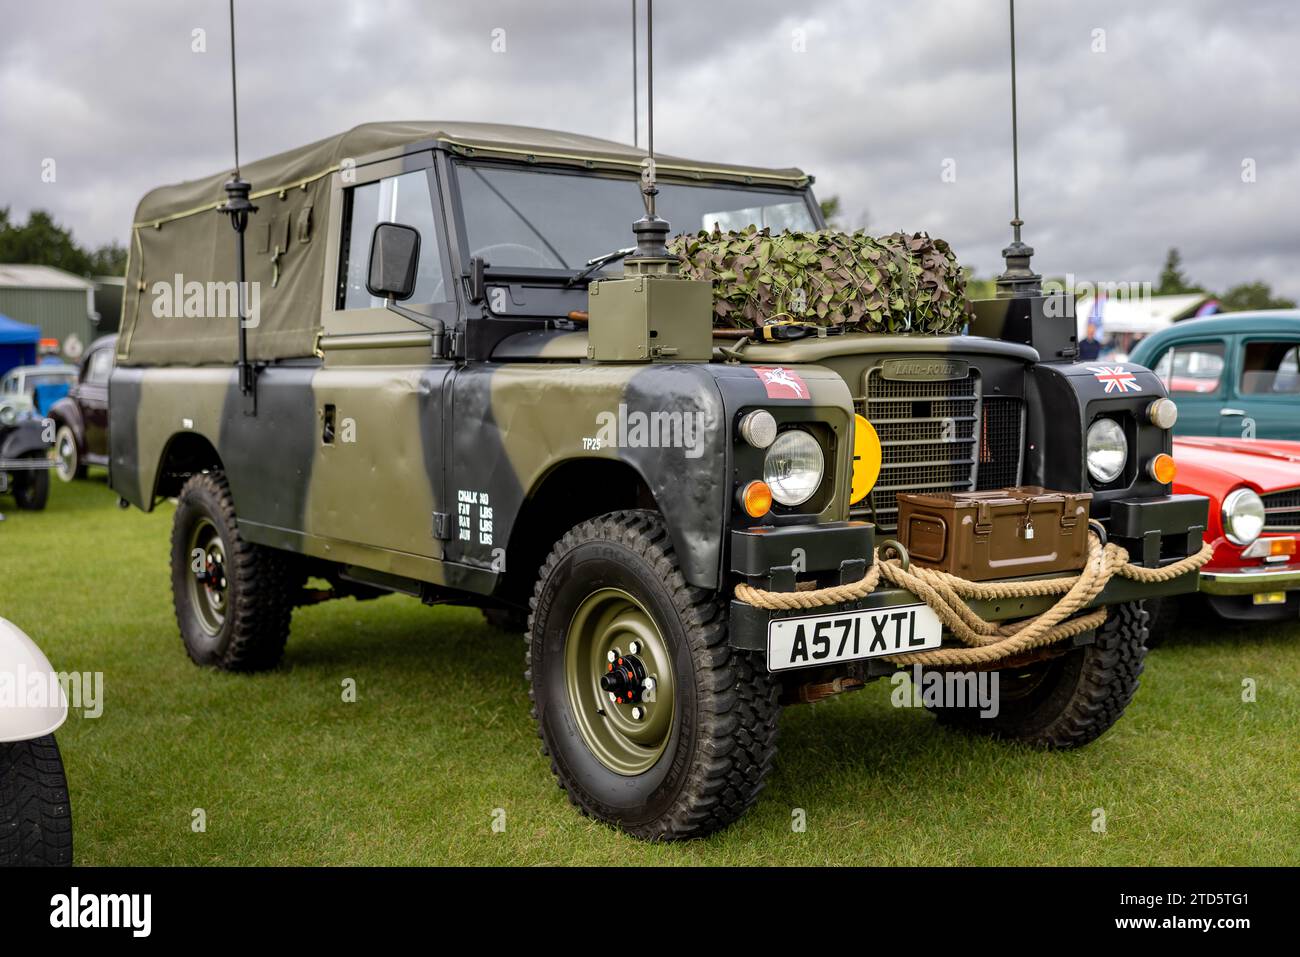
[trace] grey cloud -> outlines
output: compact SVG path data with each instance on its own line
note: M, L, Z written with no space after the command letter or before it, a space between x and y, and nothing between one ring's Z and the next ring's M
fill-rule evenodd
M1180 246L1190 275L1215 287L1258 278L1300 297L1298 77L1294 60L1300 17L1294 2L1075 3L1023 0L1018 6L1022 210L1041 272L1114 280L1154 278L1168 245ZM817 175L819 195L838 194L851 221L866 210L873 230L924 229L951 240L961 259L985 275L997 270L1011 212L1006 7L1001 2L813 0L806 3L661 0L656 6L656 139L663 150L704 158L800 166ZM539 125L627 140L631 139L629 2L322 2L238 0L242 140L245 157L266 155L372 119L427 118L478 119ZM154 185L209 173L231 165L226 10L223 0L49 1L8 10L0 53L0 205L49 208L86 243L124 238L137 197ZM40 162L47 156L58 161L58 183L41 183ZM207 54L189 50L194 28L207 30ZM491 30L506 30L507 53L491 52ZM1257 162L1257 182L1240 181L1244 158ZM944 160L956 161L957 182L941 181ZM1093 53L1093 30L1105 30L1106 53ZM795 30L805 31L806 53L793 50Z

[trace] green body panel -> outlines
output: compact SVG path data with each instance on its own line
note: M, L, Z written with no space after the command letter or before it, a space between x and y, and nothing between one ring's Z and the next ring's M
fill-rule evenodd
M850 471L851 399L842 377L816 366L798 368L809 393L805 400L770 400L753 369L739 364L481 363L465 366L427 361L420 365L307 365L269 368L259 378L259 415L244 416L231 368L125 369L114 381L115 423L113 486L134 505L151 508L172 443L198 438L210 445L227 473L242 528L248 539L326 560L434 584L487 594L506 570L506 554L530 531L518 521L527 503L552 473L573 463L609 462L626 468L664 512L693 583L714 586L721 581L722 543L738 485L762 475L760 450L744 449L745 462L733 462L732 423L749 407L766 406L783 420L816 423L828 432L827 492L814 509L786 520L835 521L847 515L846 487ZM574 487L571 495L587 498L600 489ZM326 416L333 416L333 440L324 441Z

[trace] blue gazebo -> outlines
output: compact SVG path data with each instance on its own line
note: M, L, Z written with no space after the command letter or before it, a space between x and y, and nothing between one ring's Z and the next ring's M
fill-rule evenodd
M40 328L22 323L0 314L0 376L16 366L35 364L40 335Z

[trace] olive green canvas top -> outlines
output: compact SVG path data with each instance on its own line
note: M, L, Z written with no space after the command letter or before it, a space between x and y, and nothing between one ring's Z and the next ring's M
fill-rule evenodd
M646 156L645 151L623 143L577 134L506 124L424 121L366 123L343 133L245 165L241 175L254 186L254 196L332 172L344 159L369 160L390 152L394 156L415 143L432 142L468 156L492 157L600 168L638 169ZM151 224L156 220L218 205L226 200L222 188L229 175L227 171L206 178L153 189L141 201L135 218L136 224ZM808 175L796 168L776 169L690 160L661 154L655 163L660 175L790 184L805 184Z
M247 281L258 283L257 324L248 332L250 358L264 360L311 355L320 326L320 301L326 253L324 240L331 174L349 161L358 163L398 155L421 143L441 146L465 157L498 158L599 170L638 171L645 151L617 142L575 134L500 124L415 121L364 124L342 134L244 165L241 174L252 186L252 199L260 207L247 226ZM118 354L124 364L194 364L232 361L237 353L234 311L213 315L210 283L229 283L235 278L234 235L227 217L216 210L227 199L223 187L231 175L228 170L204 178L152 190L140 201L134 221ZM660 177L804 186L809 177L798 169L775 169L693 161L661 154L655 163ZM209 300L200 310L196 282Z

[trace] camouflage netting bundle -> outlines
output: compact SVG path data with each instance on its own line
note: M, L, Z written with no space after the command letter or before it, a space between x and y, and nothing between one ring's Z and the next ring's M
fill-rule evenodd
M714 282L714 327L747 329L775 321L790 320L871 332L940 334L958 332L966 322L964 277L947 242L921 234L896 233L877 239L860 231L850 234L830 230L778 232L751 227L741 232L706 232L675 237L668 248L682 260L681 275Z

